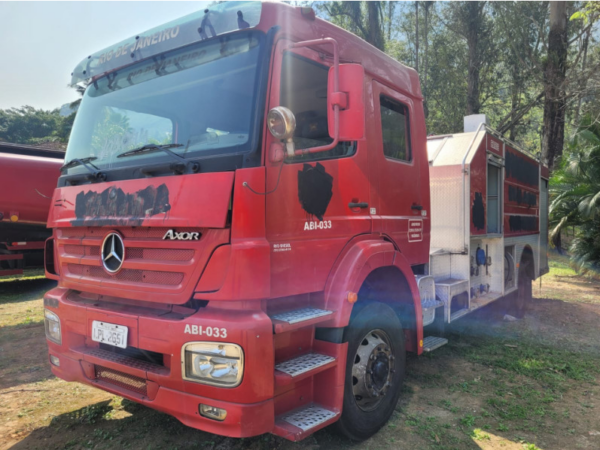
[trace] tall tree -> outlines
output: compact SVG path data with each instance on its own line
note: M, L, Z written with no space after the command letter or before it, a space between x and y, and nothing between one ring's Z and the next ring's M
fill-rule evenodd
M415 30L416 28L415 35L415 69L418 73L419 69L419 10L418 5L419 7L419 2L415 0Z
M544 94L545 92L542 149L542 157L551 170L554 166L557 158L561 156L563 148L565 123L565 78L567 62L567 47L568 49L566 2L550 2L550 26L548 38L548 52L544 70Z
M385 50L384 30L383 30L381 17L383 12L381 2L377 1L360 2L356 1L333 1L331 2L320 2L314 5L320 11L325 13L327 19L355 33L380 50ZM393 7L388 10L393 14Z
M480 97L481 87L480 83L482 66L486 63L484 55L491 41L491 33L490 26L484 12L487 2L478 1L466 2L458 2L449 4L449 21L447 25L452 31L466 40L468 51L468 68L466 114L479 114L481 107L481 101Z

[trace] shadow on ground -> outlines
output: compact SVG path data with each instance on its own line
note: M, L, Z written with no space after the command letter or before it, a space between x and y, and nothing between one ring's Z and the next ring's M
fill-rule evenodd
M44 293L58 285L56 281L51 280L44 278L36 278L34 279L20 279L0 282L0 304L35 300L43 297Z

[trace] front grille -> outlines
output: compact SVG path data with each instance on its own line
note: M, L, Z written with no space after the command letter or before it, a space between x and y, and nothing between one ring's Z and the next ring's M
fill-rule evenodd
M67 264L68 272L73 275L90 277L111 280L123 281L148 284L159 285L178 286L183 280L185 274L177 272L166 272L132 269L123 269L114 275L107 273L102 267L96 266L92 266L70 263Z
M194 255L194 249L171 249L149 248L134 248L126 248L126 258L129 260L138 260L175 261L190 261ZM64 245L64 252L66 256L99 256L100 252L100 247L96 246L89 246L70 244Z
M132 391L144 396L147 396L147 384L145 379L128 374L101 366L95 364L95 375L96 379L118 387Z
M168 249L146 248L128 248L126 251L126 258L129 259L155 260L162 261L188 261L192 259L195 251L191 249Z
M66 255L73 256L99 256L100 252L99 247L79 245L68 244L64 246L64 251Z
M56 243L61 275L67 283L90 285L85 291L107 294L111 284L118 284L129 292L124 297L131 298L136 290L144 291L147 295L144 300L162 303L166 300L161 295L167 293L172 301L176 298L175 303L183 303L189 299L195 285L192 278L200 275L200 265L205 264L215 246L227 242L229 238L228 230L208 230L196 227L174 228L178 233L196 233L198 239L183 241L162 240L170 227L97 227L87 226L60 228L56 230ZM102 267L101 246L106 235L112 231L116 231L123 237L125 252L122 269L115 274L111 274Z

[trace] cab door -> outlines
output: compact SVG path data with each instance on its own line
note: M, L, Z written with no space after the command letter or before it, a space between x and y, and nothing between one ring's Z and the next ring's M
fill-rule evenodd
M331 151L287 158L281 162L272 160L270 150L275 138L265 129L266 201L266 234L271 246L271 293L274 297L314 292L323 290L333 264L348 241L355 236L372 231L369 212L368 160L364 142L341 142ZM306 47L291 51L285 50L290 41L280 40L275 51L268 108L283 106L289 108L296 117L296 129L293 139L296 149L305 149L331 143L327 123L327 82L330 63L327 57Z
M411 264L423 264L428 262L429 240L429 175L425 143L426 137L421 103L376 81L372 81L374 125L369 136L373 143L369 161L372 179L376 180L373 189L373 206L376 210L373 222L374 231L379 232L391 238Z

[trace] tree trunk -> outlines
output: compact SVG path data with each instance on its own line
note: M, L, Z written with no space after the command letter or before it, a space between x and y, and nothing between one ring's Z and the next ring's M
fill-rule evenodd
M367 33L366 40L380 50L384 52L384 42L383 35L380 23L380 11L381 5L379 1L369 1L367 4L367 10L368 14L367 21Z
M567 26L566 1L550 2L550 27L548 41L548 53L544 73L544 86L545 96L543 125L542 156L545 163L552 170L558 159L562 154L564 138L565 106L564 86L567 57Z
M575 113L574 124L576 128L579 124L579 119L581 111L581 106L587 81L585 75L587 56L588 45L591 32L591 29L587 31L587 32L583 40L583 55L581 71L582 75L580 79L578 97L578 104Z
M516 117L518 113L519 101L519 94L520 94L518 73L517 73L519 69L514 65L512 68L512 81L511 106L513 113L511 119L511 125L509 129L509 139L514 141L516 136Z
M392 27L394 12L396 3L392 1L388 1L388 13L387 34L387 41L391 40L392 31Z
M427 1L424 3L425 9L424 14L424 24L425 28L424 33L424 43L425 47L424 52L424 60L423 81L423 85L422 89L424 100L423 105L425 118L427 119L429 113L427 101L428 97L427 87L428 77L428 44L429 14L429 9L433 3L431 1Z
M465 3L467 25L466 33L468 49L468 76L467 99L467 115L476 114L480 112L480 97L479 93L480 81L480 56L479 41L480 21L481 19L480 14L482 7L479 2L475 1Z
M416 27L415 36L415 69L418 73L419 69L419 11L418 7L419 3L418 1L415 1L415 29Z

